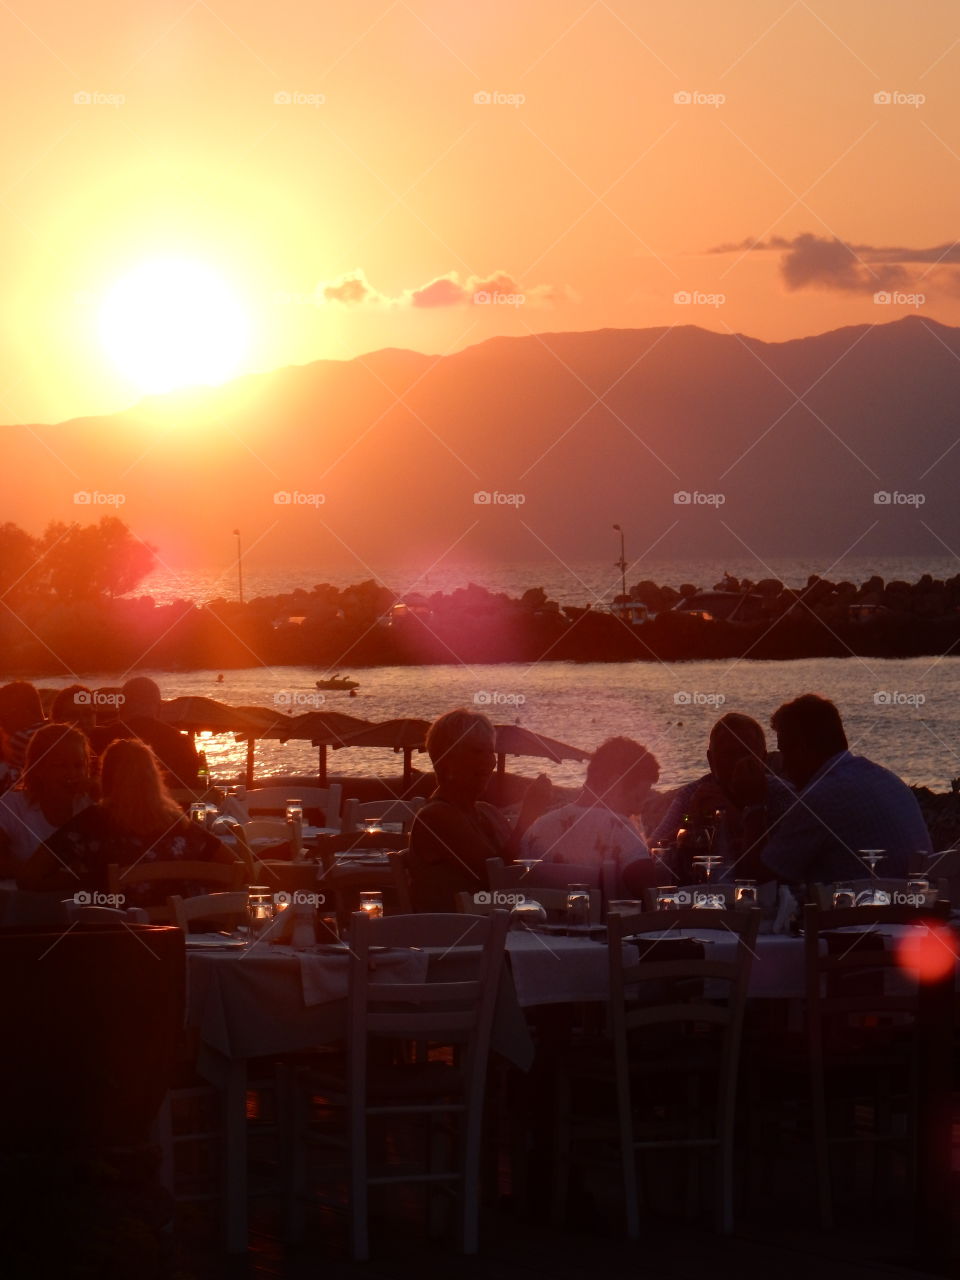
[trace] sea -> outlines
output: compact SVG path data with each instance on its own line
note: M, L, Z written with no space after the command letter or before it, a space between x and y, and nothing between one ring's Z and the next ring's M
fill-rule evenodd
M309 667L256 667L238 670L140 671L156 678L166 698L198 693L234 705L259 705L291 711L317 709L335 710L377 721L401 717L430 719L456 706L477 707L499 723L516 723L589 752L614 734L641 740L659 758L661 787L672 787L703 773L709 727L723 711L742 711L766 726L779 704L804 692L816 692L835 700L843 716L852 749L894 770L908 782L943 792L960 773L960 655L905 659L844 658L761 661L745 659L685 662L569 663L380 667L349 672L360 684L357 696L316 690L316 681L332 673ZM326 582L342 588L373 577L397 593L452 591L470 582L515 596L539 586L562 605L609 602L620 589L620 567L592 562L568 566L554 564L450 565L415 572L408 566L382 570L251 570L244 573L244 596L273 595ZM789 586L802 586L811 574L860 583L875 575L914 582L926 572L942 580L960 571L955 558L851 558L838 562L800 558L770 562L646 561L628 567L627 585L649 578L659 584L713 586L727 573L755 580L773 575ZM200 604L217 597L237 598L235 568L230 572L154 573L136 592L162 603L184 598ZM255 768L259 777L315 774L318 752L308 743L258 743ZM386 777L400 772L401 756L380 749L348 748L328 753L329 772ZM228 781L241 775L247 748L225 734L200 740L215 780ZM542 771L560 786L576 786L583 780L583 764L519 757L508 760L510 770L531 776ZM114 684L128 673L97 671L76 674L91 687ZM37 678L47 688L71 683L70 679ZM427 756L414 755L414 766L429 770Z

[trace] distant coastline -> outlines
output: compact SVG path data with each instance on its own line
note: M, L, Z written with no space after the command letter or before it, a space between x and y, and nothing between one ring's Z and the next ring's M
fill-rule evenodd
M873 577L859 584L811 576L804 587L789 587L773 577L754 582L729 576L715 583L639 581L608 605L561 605L538 586L513 596L471 584L452 591L402 596L371 580L344 588L324 584L238 603L219 598L200 606L186 599L160 606L148 596L80 601L31 601L0 623L0 670L7 676L25 672L48 675L88 670L127 670L145 665L159 670L228 669L259 663L275 666L314 666L318 669L465 663L678 661L745 658L771 660L856 656L894 658L942 655L960 649L960 574L943 580L926 573L913 582Z

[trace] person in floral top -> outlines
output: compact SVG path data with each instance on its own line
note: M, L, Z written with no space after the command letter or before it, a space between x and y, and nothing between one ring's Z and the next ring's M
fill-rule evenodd
M207 861L232 863L236 860L232 852L204 828L188 820L168 792L152 749L134 739L120 739L110 745L104 753L101 772L101 801L73 817L41 844L19 873L18 884L23 889L106 892L108 867L113 863L125 868L160 861ZM153 885L148 882L132 885L124 894L124 906L161 906L172 893L189 895L206 891L208 887L200 883L164 881Z

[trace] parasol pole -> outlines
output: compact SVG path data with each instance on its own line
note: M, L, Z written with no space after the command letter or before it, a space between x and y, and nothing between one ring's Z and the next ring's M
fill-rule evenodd
M255 739L253 735L249 735L247 739L246 771L245 778L246 786L252 789L254 780L255 744Z

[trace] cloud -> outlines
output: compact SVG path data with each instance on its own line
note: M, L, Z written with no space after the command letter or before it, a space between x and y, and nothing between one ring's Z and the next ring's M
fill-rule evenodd
M321 290L324 300L338 302L345 305L353 305L383 301L381 297L368 283L362 270L358 269L323 285Z
M379 305L425 309L474 305L479 294L482 301L504 298L522 299L527 305L550 306L575 299L576 295L564 285L539 284L525 290L508 272L499 269L486 276L471 275L462 281L456 271L437 277L421 286L406 290L399 297L390 297L380 293L369 284L362 269L357 269L319 287L325 301L337 302L344 306Z
M909 264L926 264L939 267L960 265L960 242L926 248L888 247L846 243L836 238L821 237L805 232L791 239L775 236L765 240L747 239L737 244L722 244L708 251L713 254L723 254L762 251L781 251L780 271L786 287L792 291L807 288L824 288L847 292L872 293L908 285L915 276L906 269ZM949 272L951 279L947 287L956 287L955 273Z

